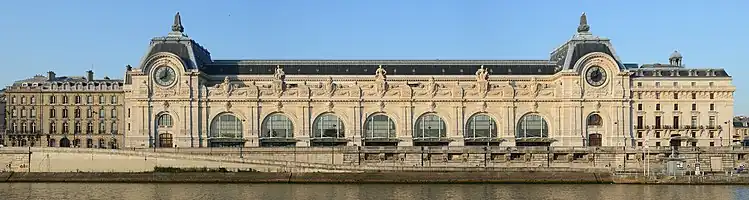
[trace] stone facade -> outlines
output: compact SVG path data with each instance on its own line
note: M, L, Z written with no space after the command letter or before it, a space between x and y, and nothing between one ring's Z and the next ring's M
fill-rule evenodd
M85 76L56 76L55 72L49 71L47 76L37 75L31 78L15 82L13 85L6 87L5 92L7 99L7 117L5 121L8 128L4 133L2 143L7 146L34 146L96 148L117 148L121 146L124 140L122 119L123 115L123 81L106 78L102 79L94 79L93 71L87 71Z
M569 40L552 52L549 59L539 60L213 60L207 50L183 33L181 18L178 13L168 36L153 38L146 54L136 68L128 67L125 77L126 147L321 146L337 145L362 146L460 146L471 145L512 146L653 146L683 145L712 146L729 145L730 139L723 130L729 130L733 107L733 88L730 77L723 69L688 69L683 66L680 55L672 55L669 64L643 65L622 63L609 39L592 35L585 15L581 16L578 32ZM682 106L675 109L669 107L675 104ZM697 116L696 122L688 121Z

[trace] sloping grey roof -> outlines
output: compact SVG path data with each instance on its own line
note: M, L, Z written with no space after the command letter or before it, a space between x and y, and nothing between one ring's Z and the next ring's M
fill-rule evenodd
M473 75L483 65L491 74L514 75L547 75L556 73L559 68L556 64L548 60L217 60L212 63L204 65L201 70L207 74L220 75L246 74L265 75L273 74L277 66L281 66L287 75L374 75L376 70L380 65L387 71L388 75Z

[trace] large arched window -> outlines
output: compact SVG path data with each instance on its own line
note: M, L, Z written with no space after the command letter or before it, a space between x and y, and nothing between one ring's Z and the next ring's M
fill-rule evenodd
M335 115L331 113L327 113L321 115L316 118L313 127L313 133L312 138L344 138L344 126L342 121Z
M587 121L587 125L590 126L601 126L602 124L602 119L600 115L596 114L592 114L588 117Z
M396 138L396 129L394 121L386 115L382 114L376 114L369 117L368 116L365 126L364 138Z
M231 114L226 113L215 117L212 123L211 130L209 137L214 138L242 138L242 122L238 118Z
M170 128L173 126L172 119L171 115L167 114L161 114L157 119L157 125L160 127Z
M520 119L518 124L516 137L519 138L545 137L548 137L548 125L545 119L539 115L533 114L529 114L524 116Z
M261 133L260 138L293 138L293 125L289 118L279 113L274 113L265 118L261 129Z
M415 125L413 134L413 138L442 138L446 137L447 133L446 126L444 120L440 117L434 114L425 114L418 118Z
M485 114L476 114L469 118L468 123L467 121L466 127L465 138L496 138L498 134L496 121L491 117Z

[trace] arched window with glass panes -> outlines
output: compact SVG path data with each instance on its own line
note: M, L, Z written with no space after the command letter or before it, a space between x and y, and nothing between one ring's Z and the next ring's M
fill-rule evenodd
M214 138L242 138L242 121L238 118L232 114L228 113L225 113L218 116L213 120L209 137Z
M474 115L470 117L466 125L464 136L466 138L472 139L485 138L496 138L498 135L497 125L494 119L488 115L483 113L479 113Z
M517 129L516 138L529 138L548 137L548 124L546 120L542 117L536 114L529 114L522 117L519 121Z
M368 117L364 125L365 129L363 137L366 139L381 138L396 138L396 127L394 122L391 118L384 114L375 114Z
M429 113L423 115L417 119L414 129L413 136L414 139L433 138L445 138L447 135L447 128L443 119L437 115L433 113Z
M262 124L260 138L293 138L293 125L290 119L284 115L280 113L273 113L265 118Z
M316 118L313 124L312 138L345 138L344 130L344 126L342 121L335 115L331 113L326 113L321 115Z

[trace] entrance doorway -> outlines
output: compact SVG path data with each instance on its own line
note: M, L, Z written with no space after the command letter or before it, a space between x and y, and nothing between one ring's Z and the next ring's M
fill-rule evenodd
M70 145L70 140L67 138L64 138L60 139L60 147L70 147L71 143Z
M602 135L598 133L592 133L594 134L590 134L589 137L588 146L602 146Z
M173 141L172 134L168 133L162 133L160 134L159 135L159 147L162 148L169 148L173 147Z

